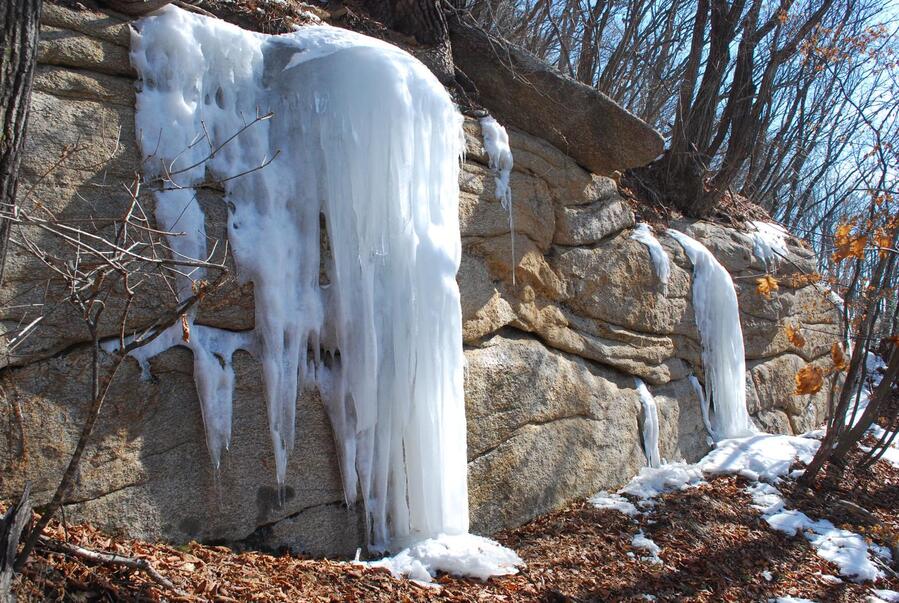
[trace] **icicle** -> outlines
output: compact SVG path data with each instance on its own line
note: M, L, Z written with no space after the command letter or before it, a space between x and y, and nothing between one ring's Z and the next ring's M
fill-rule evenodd
M235 349L251 348L262 369L278 485L284 486L288 455L293 447L297 393L311 384L319 387L334 428L346 499L351 504L361 491L372 549L396 548L441 535L465 535L468 529L467 471L460 299L455 277L461 257L458 211L459 162L464 146L461 117L444 88L419 61L389 44L338 28L313 25L284 36L264 36L169 6L139 21L132 42L132 61L141 78L136 120L149 177L165 177L184 191L175 196L181 202L210 175L223 180L228 211L228 238L241 279L254 283L255 331L233 339L194 327L195 377L206 417L207 437L213 458L228 446L233 372L229 361ZM320 287L320 216L325 220L331 255L326 267L329 285ZM205 253L202 231L185 229L184 254ZM178 213L167 193L155 194L163 217ZM191 205L191 224L201 223ZM257 111L271 112L271 118L256 118Z
M649 467L655 468L660 466L659 439L659 426L658 409L654 398L643 381L636 377L634 380L643 410L642 433L644 449Z
M510 177L513 166L513 158L509 143L508 135L504 127L499 124L493 117L488 115L480 119L485 148L488 155L490 169L494 172L495 186L495 197L501 202L501 206L508 211L511 241L512 267L512 284L516 285L515 236Z
M730 275L705 246L683 233L669 228L668 233L680 243L693 265L693 301L695 318L702 342L702 356L705 380L714 409L714 431L720 439L745 436L754 433L746 407L745 354L736 293Z
M667 293L667 287L670 276L670 265L668 256L654 235L653 231L649 225L645 223L639 223L636 226L630 238L638 241L647 247L652 261L655 273L660 282L660 290L663 295Z
M702 386L698 379L693 375L689 375L689 380L700 402L701 415L708 434L708 443L711 444L716 440L715 435L710 420L709 404L707 399L704 394Z

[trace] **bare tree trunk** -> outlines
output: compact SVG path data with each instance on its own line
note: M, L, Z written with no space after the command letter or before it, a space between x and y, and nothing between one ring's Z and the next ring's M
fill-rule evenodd
M389 26L402 33L413 36L419 43L437 46L442 44L449 38L445 16L440 8L438 0L375 0L370 2L374 11L378 17L386 21Z
M445 86L454 80L455 73L446 18L441 5L441 0L368 0L366 4L374 16L396 31L413 37L422 46L411 52L430 69Z
M34 68L36 57L39 21L43 0L3 0L0 4L0 119L2 130L0 134L0 283L2 281L11 223L4 215L14 213L17 188L17 178L25 138Z

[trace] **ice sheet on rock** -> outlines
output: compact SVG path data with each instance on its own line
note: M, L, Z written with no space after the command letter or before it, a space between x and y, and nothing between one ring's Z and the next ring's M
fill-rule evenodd
M773 269L780 260L787 255L786 241L790 235L782 226L774 223L758 221L749 221L750 233L754 244L753 251L754 255L769 269Z
M882 576L882 573L870 559L868 544L863 536L835 527L829 520L813 520L799 510L785 508L785 503L778 490L770 484L756 483L746 488L753 500L753 505L759 509L768 524L774 529L792 536L800 532L814 548L819 556L837 565L842 575L857 581L874 580Z
M519 567L523 566L524 562L516 553L484 537L469 534L449 535L442 534L437 537L425 540L401 551L394 556L363 564L372 567L384 567L397 577L403 576L424 582L428 582L440 572L461 576L475 577L484 580L490 577L517 573Z
M488 155L490 169L493 171L495 180L495 196L500 201L503 208L511 212L511 198L510 177L513 166L513 157L510 147L508 135L504 127L499 124L496 119L488 115L479 120L482 131L485 149Z
M768 599L768 603L818 603L814 600L792 596L784 596Z
M479 120L482 132L485 149L488 155L489 166L494 175L495 185L495 196L500 202L502 207L508 212L511 241L512 265L512 280L514 285L516 280L515 241L514 219L510 181L511 172L513 167L513 157L510 146L507 131L492 116L488 115Z
M646 537L643 531L639 530L632 539L631 544L634 547L645 551L649 554L643 557L643 558L654 564L663 564L662 559L657 555L661 552L661 548L651 539Z
M661 464L659 449L659 421L657 405L652 395L643 381L636 377L634 380L638 394L642 407L642 436L644 451L647 461L648 467L659 467Z
M873 589L872 591L874 596L875 596L879 599L888 603L899 603L899 591L892 590L886 589Z
M610 509L615 510L632 517L638 514L638 510L632 503L622 496L618 494L610 493L606 491L601 491L588 499L588 502L598 509Z
M754 436L720 441L714 450L710 451L699 463L706 474L736 474L753 480L774 481L788 474L793 463L797 460L807 464L812 460L820 445L820 441L810 438L795 436L759 434Z
M222 182L228 207L228 237L241 281L253 282L256 312L252 346L261 365L277 482L284 484L288 456L294 442L297 393L307 386L320 386L337 440L347 502L362 493L372 547L401 546L443 533L464 535L468 528L466 445L462 375L461 313L455 276L461 255L458 215L458 162L464 147L461 117L443 87L419 61L389 44L338 28L314 25L283 36L265 36L169 6L137 22L130 56L140 78L136 122L148 178L161 177L173 191L156 193L157 216L171 230L186 233L173 246L177 253L198 258L205 254L205 237L193 188L211 178ZM192 337L197 385L203 404L212 456L227 447L226 421L233 381L228 341L202 331ZM325 221L331 256L324 266L328 285L320 285L321 218ZM166 346L162 339L142 359ZM173 331L166 342L175 343L180 334Z
M679 242L694 266L693 275L692 294L695 317L702 344L702 359L705 376L706 392L714 411L713 420L714 432L720 439L747 436L755 432L746 409L745 353L736 294L730 275L705 246L683 233L670 228L667 232Z
M631 238L645 245L648 249L655 273L660 283L660 289L663 295L667 293L667 288L670 276L670 262L667 254L655 236L651 227L645 223L638 223L634 229Z

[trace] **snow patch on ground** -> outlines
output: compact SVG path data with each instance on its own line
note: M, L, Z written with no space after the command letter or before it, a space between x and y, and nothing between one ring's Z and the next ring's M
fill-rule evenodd
M706 474L732 474L739 475L751 480L774 481L788 474L794 461L799 460L806 464L810 462L820 445L819 440L797 436L759 434L751 437L719 441L716 448L698 463Z
M658 467L644 467L620 492L646 501L666 492L684 489L705 482L705 474L737 474L752 480L775 480L788 474L791 465L797 459L806 463L810 461L820 444L817 440L796 436L760 434L746 438L735 438L718 442L717 447L695 464L676 462L665 464Z
M395 577L405 577L428 584L440 572L461 576L466 576L485 580L490 577L517 573L518 568L525 563L515 552L487 538L470 534L448 535L442 534L437 537L425 540L401 551L395 555L371 562L356 562L369 567L378 567L387 568Z
M641 503L647 503L660 494L675 490L679 490L698 485L705 481L700 464L689 464L682 462L667 463L657 468L645 467L624 487L618 493L627 494L641 499Z
M888 561L891 553L883 547L868 544L863 536L838 528L826 520L814 520L798 510L786 509L784 499L775 485L786 476L792 476L791 467L795 461L810 462L820 445L819 440L798 436L774 435L756 435L750 437L725 440L696 464L672 463L655 468L646 467L615 495L602 492L589 500L599 507L618 509L634 518L640 514L635 505L629 505L622 494L637 498L641 507L650 507L655 497L663 493L697 486L705 481L705 475L737 474L755 483L746 488L755 505L772 528L790 535L802 534L815 549L818 555L838 566L842 575L857 581L873 580L883 576L869 553ZM638 542L646 544L641 530L632 545L639 547Z
M661 548L651 539L646 537L643 531L639 530L632 539L631 544L634 547L645 551L649 554L641 558L653 564L663 564L662 559L657 555L661 552Z
M899 591L890 590L886 589L873 589L872 591L874 596L876 600L883 601L887 603L899 603Z
M842 575L857 581L874 580L883 575L869 557L869 547L864 537L858 534L838 528L827 520L813 520L799 510L785 508L785 503L778 489L770 484L756 483L746 488L753 500L753 505L760 510L767 523L774 529L791 536L801 533L815 549L818 555L838 566Z
M613 494L606 491L601 491L588 499L588 502L598 509L610 509L615 510L632 517L638 514L636 506L624 497L618 494Z

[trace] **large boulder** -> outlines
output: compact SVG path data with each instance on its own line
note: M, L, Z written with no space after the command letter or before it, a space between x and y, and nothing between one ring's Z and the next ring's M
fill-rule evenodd
M527 52L459 19L450 22L450 30L454 63L462 75L459 80L480 103L503 124L510 125L551 143L573 158L586 169L602 175L651 163L663 150L663 140L660 134L596 89L565 76Z

